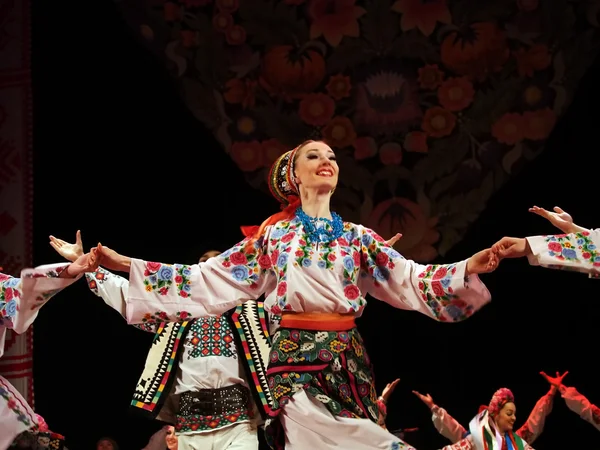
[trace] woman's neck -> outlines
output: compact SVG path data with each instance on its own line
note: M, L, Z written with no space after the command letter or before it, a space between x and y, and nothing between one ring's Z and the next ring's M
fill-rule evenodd
M313 192L308 192L301 190L301 198L302 210L309 216L315 218L320 218L333 219L330 210L330 192L321 193Z

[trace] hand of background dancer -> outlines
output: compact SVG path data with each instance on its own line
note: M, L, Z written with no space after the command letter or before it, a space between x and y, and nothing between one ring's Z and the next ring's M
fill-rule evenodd
M551 385L557 389L559 389L565 376L570 372L566 371L561 375L557 370L556 375L556 377L552 377L548 375L543 371L539 372Z
M399 377L398 379L393 380L392 382L387 384L385 388L384 388L380 397L384 403L388 404L387 403L390 396L393 392L396 386L400 381Z
M492 251L501 258L516 258L526 256L532 253L527 240L524 238L504 237L500 240L492 245Z
M554 212L551 212L543 208L534 205L529 211L546 219L553 225L564 233L572 233L580 231L586 231L586 230L573 223L572 216L557 206L553 208Z
M498 255L489 248L476 253L467 260L466 275L475 274L487 273L491 272L497 268L499 261Z
M400 233L396 233L393 237L386 241L386 244L391 247L393 247L398 240L402 237L402 234Z
M89 253L84 254L79 257L66 268L58 277L76 277L76 276L86 272L94 272L98 267L101 259L96 248L92 248Z
M101 258L101 265L107 269L116 271L129 272L131 262L131 258L120 254L113 250L108 247L104 246L99 242L97 248L99 254Z
M431 410L435 404L430 394L423 395L417 391L413 390L412 392Z
M72 244L60 239L58 239L51 235L49 236L50 240L50 244L54 249L58 253L63 257L69 261L73 262L77 260L78 258L84 254L82 243L80 230L77 230L76 235L76 243Z

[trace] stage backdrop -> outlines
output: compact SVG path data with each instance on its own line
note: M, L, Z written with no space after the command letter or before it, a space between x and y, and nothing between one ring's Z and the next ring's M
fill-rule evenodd
M362 222L388 238L399 230L405 234L396 246L407 257L426 263L443 254L461 239L469 225L478 217L492 194L509 181L519 169L539 155L555 123L567 107L579 80L597 53L599 38L598 1L536 0L386 0L374 1L336 0L176 0L120 0L119 5L132 29L166 62L194 116L214 134L254 188L265 189L267 168L278 155L308 138L323 139L336 149L342 177L334 198L334 207L347 220ZM563 181L566 168L558 168L549 178Z
M32 196L31 131L30 37L30 13L28 0L0 0L0 264L4 273L19 276L21 268L31 267ZM5 345L5 354L0 360L0 373L10 381L21 393L29 403L33 405L32 352L32 328L26 333L18 336L9 330ZM9 293L1 292L0 297L0 305L14 302Z

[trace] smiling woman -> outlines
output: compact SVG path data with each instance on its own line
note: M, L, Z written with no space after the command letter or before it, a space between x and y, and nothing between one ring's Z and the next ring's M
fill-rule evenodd
M330 209L330 199L337 184L339 170L333 150L324 142L307 141L280 157L272 166L269 178L271 192L281 202L283 210L268 218L259 227L244 227L246 239L204 264L191 266L175 265L168 289L159 292L148 285L147 278L160 271L165 265L126 257L98 244L98 251L106 268L130 273L127 318L130 323L164 320L174 321L222 313L236 304L265 295L265 309L272 315L281 317L279 328L273 336L267 371L268 384L273 398L265 428L272 447L278 449L316 448L389 449L413 448L377 424L379 413L372 366L355 323L365 308L367 293L397 308L421 312L437 321L454 322L466 319L490 301L490 294L476 274L494 271L498 261L488 248L459 263L425 266L405 259L372 230L346 221ZM181 286L176 273L181 270L190 270L189 285Z

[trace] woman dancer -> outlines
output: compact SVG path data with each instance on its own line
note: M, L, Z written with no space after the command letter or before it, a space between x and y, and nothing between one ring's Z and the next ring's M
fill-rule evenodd
M482 411L471 421L469 426L470 432L465 438L451 445L446 446L441 450L534 450L523 438L513 431L514 423L516 419L516 408L512 392L506 388L502 388L495 392L490 402L489 406Z
M376 424L379 416L371 364L354 321L366 307L366 293L397 308L418 311L438 321L453 322L464 320L490 301L490 293L476 275L494 270L498 260L488 248L461 262L443 265L421 265L405 259L372 230L343 220L330 209L330 198L336 186L339 171L333 150L323 142L308 141L279 157L272 168L269 177L272 194L282 203L284 210L270 217L259 227L245 229L249 236L231 249L199 266L169 265L128 258L98 244L103 263L108 269L129 272L130 287L127 300L127 316L130 323L166 320L174 321L221 313L248 299L266 295L265 306L271 314L282 314L280 328L274 336L268 371L268 379L274 400L267 425L272 444L277 448L317 448L388 449L408 448L403 442Z
M525 423L515 433L531 445L539 436L544 428L546 417L551 413L555 394L558 389L552 385L550 390L538 400ZM411 391L432 411L432 421L437 431L453 443L455 443L467 437L468 433L462 425L444 409L435 404L430 394L424 395L416 391ZM480 410L480 412L488 407L483 406Z

